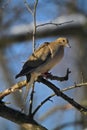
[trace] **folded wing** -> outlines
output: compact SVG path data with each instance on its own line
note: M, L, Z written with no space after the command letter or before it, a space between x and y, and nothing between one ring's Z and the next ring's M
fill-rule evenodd
M48 45L50 43L47 42L45 43L34 52L25 63L23 66L23 67L19 74L17 74L15 78L17 78L28 74L32 72L38 67L43 64L51 57L51 53L49 48Z

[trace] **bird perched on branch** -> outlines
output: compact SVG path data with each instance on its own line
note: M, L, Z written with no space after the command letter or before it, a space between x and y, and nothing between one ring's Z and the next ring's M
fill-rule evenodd
M43 44L37 49L35 51L24 64L22 69L19 74L17 74L15 78L21 77L22 76L26 76L28 85L27 84L27 89L29 92L29 89L36 80L37 80L38 76L40 76L46 73L56 65L61 60L64 55L64 47L70 47L69 43L67 38L59 38L54 41L50 42L46 42Z

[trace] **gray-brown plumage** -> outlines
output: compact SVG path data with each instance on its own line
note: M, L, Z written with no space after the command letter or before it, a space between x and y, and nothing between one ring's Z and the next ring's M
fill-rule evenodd
M52 42L47 42L42 45L36 50L35 51L29 58L25 63L23 66L23 67L19 74L16 75L16 78L23 76L26 76L27 78L27 82L29 83L28 86L29 86L28 89L29 89L31 85L32 85L35 80L37 80L38 76L39 76L47 72L51 69L61 60L64 55L64 47L70 47L68 41L68 39L66 38L59 38L54 41Z

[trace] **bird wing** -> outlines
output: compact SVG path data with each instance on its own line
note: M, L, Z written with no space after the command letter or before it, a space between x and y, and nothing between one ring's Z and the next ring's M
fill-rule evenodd
M29 58L25 63L23 66L22 70L21 71L16 77L16 78L22 76L23 76L31 72L38 67L43 64L51 57L51 53L49 47L48 46L49 42L47 42L45 43L38 48Z

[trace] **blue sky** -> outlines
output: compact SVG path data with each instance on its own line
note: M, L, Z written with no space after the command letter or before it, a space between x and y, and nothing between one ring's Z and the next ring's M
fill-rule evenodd
M10 45L12 46L6 48L4 53L5 55L6 60L9 61L10 61L11 58L11 62L9 62L8 67L13 74L13 77L12 77L15 83L21 80L21 78L17 80L14 79L15 75L20 71L23 63L21 62L24 62L32 52L32 44L30 44L31 40L30 42L23 42L19 44L20 43L15 43L14 45ZM37 12L37 21L43 22L50 21L53 19L55 19L59 14L59 12L56 12L56 11L58 7L52 3L52 1L47 3L46 0L42 1L43 0L39 0L39 2ZM53 116L41 123L49 129L51 130L52 129L57 126L57 119L59 124L59 125L66 122L70 121L70 122L74 120L75 118L75 111L73 110L68 110L70 111L65 111L63 114L61 111L61 114L57 113ZM37 84L38 89L36 92L37 93L38 93L36 97L37 98L35 106L41 102L44 98L52 93L52 91L40 84ZM63 103L63 99L54 98L54 102L53 103L49 102L46 103L44 108L44 105L40 110L37 115L37 117L41 116L44 111L45 114L45 111L50 110L51 107L65 103L64 101ZM64 59L59 66L58 71L57 70L57 66L56 69L52 70L52 72L57 74L59 72L60 76L61 74L64 75L65 73L66 68L67 70L67 63L65 62L66 60ZM24 21L18 21L14 23L14 25L23 24L32 22L32 17L26 9L25 10L25 12L22 17L26 20ZM1 118L1 122L2 121L5 123L7 123L7 126L9 130L11 129L16 130L20 127L19 126L9 121L9 124L8 121ZM58 82L53 82L57 85L62 86L68 86L73 84L75 79L73 77L73 81L70 80L67 84L67 82L62 83L62 84ZM50 41L56 38L54 37L51 38L39 39L38 38L37 43L41 44L45 41ZM20 7L18 4L18 1L20 4L20 0L19 0L16 2L15 0L11 0L10 3L11 4L10 6L18 5ZM68 128L63 129L65 130L74 130L73 126ZM3 79L2 83L0 83L1 85L6 86L6 82L5 84ZM81 0L78 0L79 4L79 8L81 8ZM72 95L73 97L73 90L70 94L70 92L67 92L68 95ZM24 6L25 7L23 1L21 1L21 6ZM8 19L13 16L12 15L12 14L8 16ZM69 56L69 53L67 53L65 57L65 59L68 54ZM63 69L62 71L61 67L62 65ZM2 73L1 80L3 75L4 78L2 71ZM61 118L62 121L58 120ZM39 87L38 86L41 85L41 88ZM74 61L71 63L74 64ZM86 10L85 8L84 10ZM54 124L53 122L54 120ZM5 130L4 128L3 130ZM71 65L70 66L71 68Z

